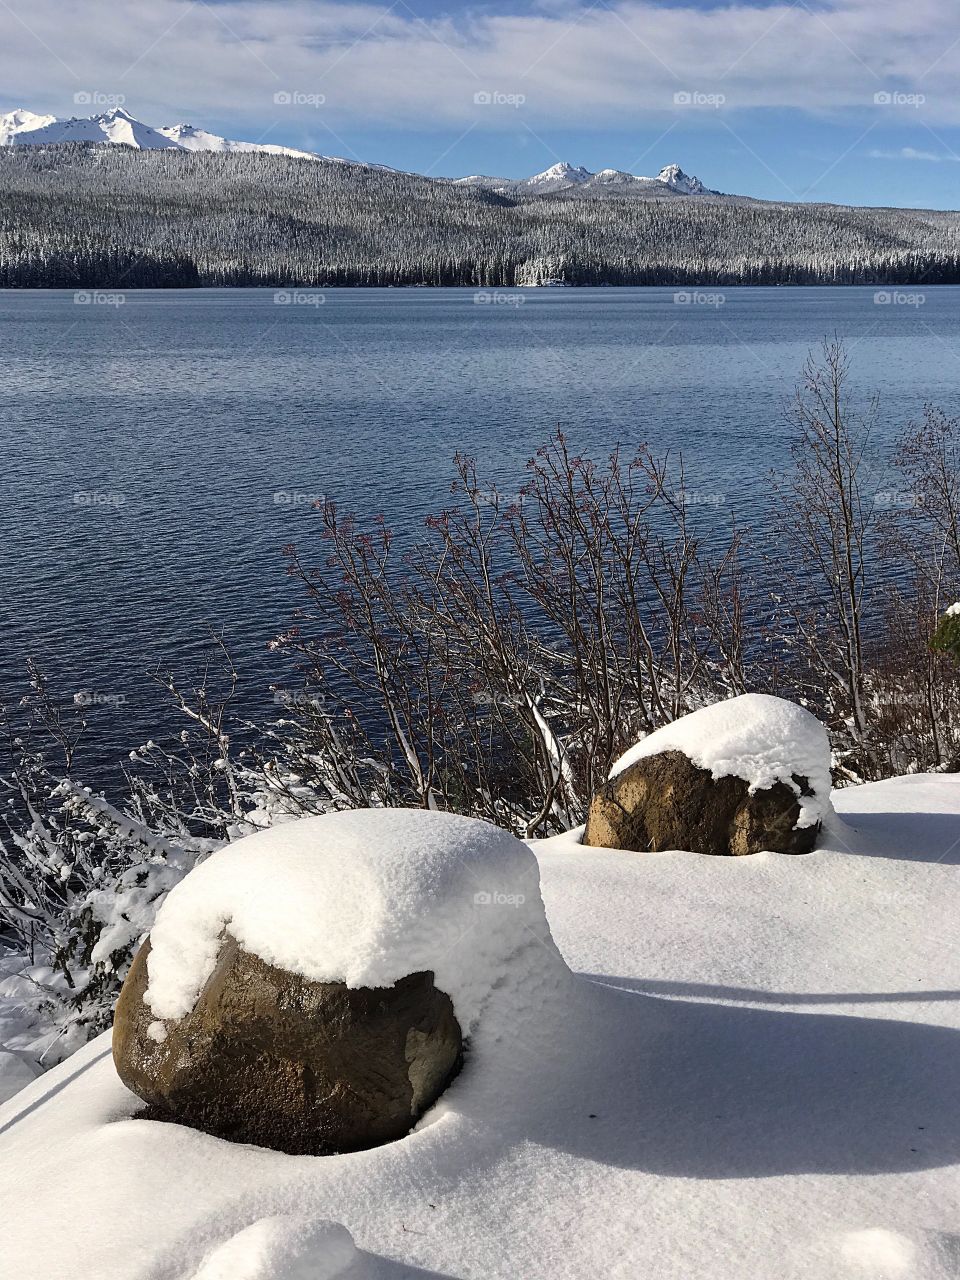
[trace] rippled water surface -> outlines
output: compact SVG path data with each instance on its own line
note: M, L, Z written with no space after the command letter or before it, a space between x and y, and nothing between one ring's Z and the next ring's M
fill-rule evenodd
M286 542L317 546L311 499L328 493L362 515L378 513L411 537L429 512L448 502L452 454L466 450L507 491L521 483L525 460L559 423L581 451L601 455L619 441L684 455L688 489L703 497L698 518L719 527L735 512L762 548L771 511L766 473L786 463L791 432L783 410L809 348L836 332L848 341L855 384L883 396L878 438L886 441L929 400L954 413L960 404L960 289L927 289L920 305L875 302L874 289L728 290L721 301L676 302L673 290L542 290L511 293L479 305L470 290L342 290L276 303L272 291L147 292L125 294L123 304L76 303L71 292L0 292L0 432L2 436L0 675L7 696L21 687L24 656L33 654L63 691L86 690L105 700L96 708L94 740L100 753L127 748L170 725L145 673L159 663L186 674L197 670L209 627L222 628L241 668L245 709L258 712L270 704L266 686L279 673L265 643L286 623L298 599L279 552Z

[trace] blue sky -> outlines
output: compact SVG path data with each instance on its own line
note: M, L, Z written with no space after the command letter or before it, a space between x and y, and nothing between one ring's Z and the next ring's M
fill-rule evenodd
M9 0L2 5L2 109L19 106L60 115L90 114L86 101L121 100L131 113L155 125L187 120L232 137L277 142L451 177L474 172L523 177L563 160L593 168L614 167L649 174L674 161L716 188L769 198L960 207L960 4L955 0L789 0L665 3L656 0L498 0L458 6L439 0L333 3L323 0L169 0L86 0L82 6L55 0Z

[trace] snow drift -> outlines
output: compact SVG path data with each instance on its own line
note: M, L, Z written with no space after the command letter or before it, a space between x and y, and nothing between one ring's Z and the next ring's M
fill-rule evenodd
M737 859L703 859L680 852L631 857L578 845L575 833L534 846L551 930L564 959L579 975L563 980L548 939L533 939L489 1002L465 1069L414 1133L388 1146L341 1157L292 1157L229 1143L177 1126L131 1119L139 1105L114 1074L108 1036L94 1042L0 1107L0 1202L4 1207L1 1268L19 1280L72 1276L137 1280L208 1280L215 1262L252 1252L257 1280L323 1275L342 1258L346 1280L635 1280L956 1280L960 1258L956 1208L960 1190L960 957L955 941L960 899L960 777L919 776L840 791L820 849L802 859L765 853Z

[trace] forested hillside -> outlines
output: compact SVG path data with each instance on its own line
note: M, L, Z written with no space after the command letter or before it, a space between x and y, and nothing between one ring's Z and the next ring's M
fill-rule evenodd
M582 200L561 194L519 197L363 166L261 155L148 151L73 145L0 149L0 287L59 287L451 285L512 287L556 278L571 284L649 285L828 284L926 285L960 282L960 213L779 204L700 196L661 200L624 199Z

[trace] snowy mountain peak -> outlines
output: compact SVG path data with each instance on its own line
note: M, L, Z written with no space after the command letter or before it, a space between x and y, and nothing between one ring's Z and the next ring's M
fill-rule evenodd
M586 169L582 167L575 167L566 162L561 162L526 180L525 185L532 190L547 191L559 190L569 186L578 185L589 180L593 175Z
M168 148L174 145L155 130L137 120L121 107L113 107L91 117L62 119L51 115L38 115L29 111L17 110L0 117L0 145L20 144L43 145L70 142L104 142L127 145L136 148Z
M51 115L42 115L18 108L0 116L0 145L9 145L13 140L15 135L21 132L40 129L55 122L56 117Z
M692 195L701 195L707 193L707 189L699 178L686 174L678 164L671 164L661 169L656 179L678 193Z
M534 181L540 178L551 178L562 177L574 180L582 180L592 175L583 166L575 167L567 162L560 162L529 180Z
M183 123L156 129L136 119L123 106L115 106L98 114L83 118L73 117L66 119L50 115L40 115L19 108L0 117L0 145L42 145L72 142L108 143L142 149L176 149L196 151L223 151L258 152L314 159L324 158L311 153L277 145L233 141Z

